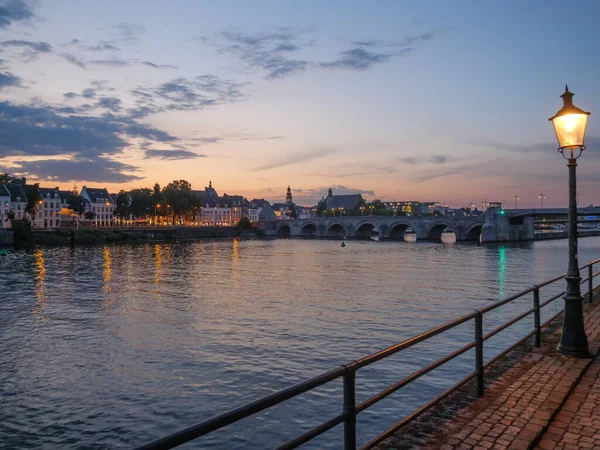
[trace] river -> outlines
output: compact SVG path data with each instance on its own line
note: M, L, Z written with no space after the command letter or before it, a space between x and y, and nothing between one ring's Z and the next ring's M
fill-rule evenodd
M498 245L446 243L347 241L343 248L338 241L294 240L208 240L201 242L122 245L71 248L57 247L8 252L0 261L0 448L131 448L283 388L383 348L566 271L567 240ZM187 448L240 449L272 448L341 412L341 382L337 381L259 415L199 439ZM358 416L359 443L363 443L473 370L473 354L469 353L398 392ZM473 338L471 323L360 371L357 377L357 401L363 400ZM486 360L532 328L532 317L486 342ZM531 296L486 315L484 330L531 306ZM600 237L580 239L580 264L600 257ZM340 448L341 426L310 443L307 448ZM562 282L542 292L542 300L563 289ZM562 307L562 299L543 311L546 318Z

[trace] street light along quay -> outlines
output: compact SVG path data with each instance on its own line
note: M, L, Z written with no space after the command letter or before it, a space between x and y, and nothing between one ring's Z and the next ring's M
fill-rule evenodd
M561 96L564 102L563 106L554 116L549 119L552 123L559 145L558 151L568 160L569 178L569 231L568 242L569 254L568 269L566 277L567 286L564 298L565 304L562 333L558 351L562 353L577 357L590 357L587 337L585 333L580 286L581 279L578 266L576 175L577 160L585 149L584 141L587 122L590 113L573 106L573 95L565 85L565 91ZM544 197L541 193L542 202Z
M518 209L518 200L520 200L520 197L518 195L514 195L516 196L513 196L513 200L515 200L515 209Z
M545 198L547 198L547 196L545 196L542 192L538 197L540 200L541 198L541 209L543 209L543 203Z

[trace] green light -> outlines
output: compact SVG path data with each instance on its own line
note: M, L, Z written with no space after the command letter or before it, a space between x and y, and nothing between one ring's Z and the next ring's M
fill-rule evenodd
M502 209L500 212L501 215L504 215L505 213L504 209L503 211Z

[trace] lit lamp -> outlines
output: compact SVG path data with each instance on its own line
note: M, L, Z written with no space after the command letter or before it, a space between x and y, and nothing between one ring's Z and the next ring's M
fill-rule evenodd
M568 271L566 277L567 286L564 298L565 302L561 340L558 348L558 352L577 357L590 357L587 337L585 333L580 286L581 279L578 266L577 234L576 161L585 149L584 140L588 116L591 114L574 106L572 100L574 94L568 91L568 85L562 95L564 106L550 119L554 128L559 145L558 151L568 160L569 176L569 252Z

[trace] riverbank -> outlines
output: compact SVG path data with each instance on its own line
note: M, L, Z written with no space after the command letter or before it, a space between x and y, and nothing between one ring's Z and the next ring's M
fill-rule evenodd
M23 247L40 245L47 246L88 245L111 243L154 242L208 239L212 238L257 237L264 236L257 230L242 230L238 228L230 227L126 227L122 228L91 228L69 229L33 230L29 233L16 237L12 232L7 232L0 235L0 246L9 247L14 245Z

